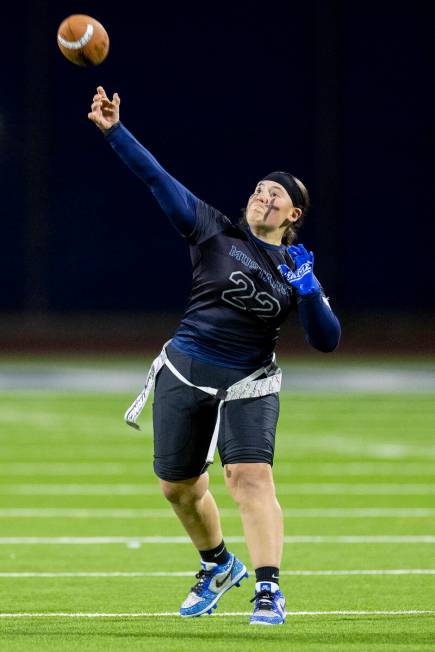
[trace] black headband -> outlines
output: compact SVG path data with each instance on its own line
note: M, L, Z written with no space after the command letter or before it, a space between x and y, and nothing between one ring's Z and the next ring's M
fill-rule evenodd
M263 180L275 181L284 187L292 200L294 206L299 208L304 209L305 205L305 198L299 186L295 181L292 175L289 173L281 171L275 171L265 176Z

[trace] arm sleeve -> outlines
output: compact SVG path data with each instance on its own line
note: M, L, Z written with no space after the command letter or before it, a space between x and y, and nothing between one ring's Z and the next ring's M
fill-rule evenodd
M341 334L341 327L338 319L330 308L328 301L322 291L318 293L298 298L298 313L305 332L306 339L312 347L324 352L332 352L338 345Z
M178 232L184 236L188 236L194 229L196 222L196 212L198 199L178 181L169 174L158 162L150 152L137 141L134 137L121 123L117 123L105 135L107 141L125 164L146 184L169 219Z

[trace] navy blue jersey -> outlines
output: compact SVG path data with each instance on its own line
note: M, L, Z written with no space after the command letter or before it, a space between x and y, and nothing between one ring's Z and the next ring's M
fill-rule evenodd
M193 270L192 290L184 316L172 344L184 352L204 359L217 365L249 369L269 363L279 334L280 325L297 304L293 289L284 282L277 266L283 262L292 267L293 263L284 246L271 245L254 237L248 228L233 225L229 219L216 209L198 199L195 228L188 238Z

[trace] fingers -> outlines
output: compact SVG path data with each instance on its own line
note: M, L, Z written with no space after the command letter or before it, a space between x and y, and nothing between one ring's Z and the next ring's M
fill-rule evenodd
M102 107L102 103L97 100L92 103L91 108L92 111L101 111Z
M118 93L114 93L113 96L112 101L110 101L105 93L106 92L99 93L98 89L103 88L98 86L97 93L93 96L93 101L102 101L103 103L107 102L112 103L116 106L119 106L121 101L120 97L119 97Z
M308 252L304 245L300 244L298 245L291 245L286 249L290 255L295 261L298 266L305 262L309 262L314 266L314 254L312 251Z
M116 107L114 103L107 99L98 99L98 96L94 96L94 98L93 102L91 106L93 108L100 108L104 110L108 109L115 110Z
M107 99L102 99L98 96L94 96L94 100L91 106L91 113L96 116L97 119L101 119L101 117L109 119L115 117L118 111L118 107L112 102Z
M102 98L98 94L94 96L92 105L91 106L91 110L106 117L110 117L116 115L120 102L119 95L118 97L115 93L113 101L111 101L106 98Z
M107 129L119 119L119 111L120 99L118 94L114 92L112 100L108 98L104 89L102 86L98 86L95 94L92 99L91 110L88 114L88 119L101 128Z
M97 99L92 102L91 107L92 110L96 109L100 109L103 111L115 111L116 107L114 103L109 100L101 100Z
M303 244L299 245L299 254L304 256L306 259L308 261L312 263L314 262L314 255L312 251L308 252L306 248L302 245Z
M299 246L295 245L292 245L288 247L288 253L293 257L299 255L300 255Z
M300 245L292 245L288 247L288 252L292 255L297 255L306 257L307 259L311 257L312 253L307 251L303 244L298 244Z
M101 120L102 116L104 115L104 111L102 110L101 101L94 101L91 106L91 112L88 113L88 118L93 122L98 124Z

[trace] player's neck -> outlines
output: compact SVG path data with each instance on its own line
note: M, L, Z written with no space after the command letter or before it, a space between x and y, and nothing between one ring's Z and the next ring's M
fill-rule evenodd
M278 246L282 244L282 233L279 231L266 231L262 230L250 225L249 227L251 232L254 237L266 243Z

